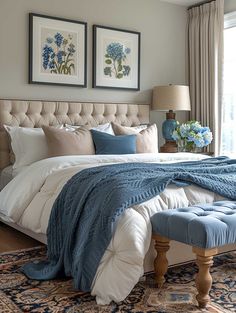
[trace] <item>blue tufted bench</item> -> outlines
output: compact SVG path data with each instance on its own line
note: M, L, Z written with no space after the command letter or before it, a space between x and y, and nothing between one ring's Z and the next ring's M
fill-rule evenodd
M169 249L170 240L178 241L193 246L193 251L197 257L197 263L199 270L196 279L196 283L198 294L196 298L200 308L204 308L210 300L209 293L212 283L212 278L209 270L213 263L213 256L218 253L217 248L224 245L236 243L236 201L219 201L211 204L197 205L185 208L174 209L160 212L152 216L151 220L153 232L153 238L155 241L155 247L157 254L154 264L157 284L160 289L165 280L164 277L168 268L168 261L166 257L166 253Z

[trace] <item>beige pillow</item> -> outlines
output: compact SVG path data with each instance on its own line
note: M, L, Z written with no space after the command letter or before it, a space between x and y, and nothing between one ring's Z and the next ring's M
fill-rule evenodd
M112 122L112 125L115 135L127 135L136 134L137 136L137 141L136 145L137 153L156 153L158 152L158 148L157 129L156 124L153 124L144 129L139 132L130 128L122 126L116 123Z
M51 157L61 156L68 155L90 155L95 154L95 151L91 133L87 129L82 127L72 132L65 131L64 129L59 129L52 127L46 126L42 126L43 130L45 134L48 146L48 156Z

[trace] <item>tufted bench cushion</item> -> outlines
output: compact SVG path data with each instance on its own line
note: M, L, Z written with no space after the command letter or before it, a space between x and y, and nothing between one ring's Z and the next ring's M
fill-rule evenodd
M165 281L164 275L166 274L168 267L168 262L166 254L169 249L171 240L177 241L193 246L193 251L196 255L196 260L199 270L196 276L196 285L198 293L196 297L200 308L205 308L210 301L209 293L212 285L212 278L210 272L210 268L213 263L213 256L218 253L218 247L223 245L236 243L236 201L219 201L211 204L197 205L191 207L175 209L157 213L151 218L153 233L153 238L155 241L155 247L157 254L154 262L154 266L156 275L156 280L158 287L161 287Z
M153 233L157 233L168 238L193 246L208 249L221 246L228 244L236 243L236 201L219 201L212 204L196 205L191 207L175 209L157 213L151 218Z

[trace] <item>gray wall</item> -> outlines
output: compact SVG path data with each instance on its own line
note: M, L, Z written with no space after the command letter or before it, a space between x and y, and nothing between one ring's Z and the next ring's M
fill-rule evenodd
M185 84L185 49L186 11L185 7L164 3L157 0L52 0L0 0L0 88L0 98L37 99L60 100L99 101L150 103L151 99L151 88L156 85L172 83ZM28 12L32 12L84 21L88 22L88 88L30 85L27 83L28 75ZM92 70L92 24L98 24L133 30L141 32L141 92L118 91L95 89L91 88ZM160 122L165 114L154 112L151 117L152 121Z

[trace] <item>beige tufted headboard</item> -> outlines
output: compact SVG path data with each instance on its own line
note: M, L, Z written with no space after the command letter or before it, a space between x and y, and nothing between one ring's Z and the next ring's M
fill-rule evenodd
M3 124L12 126L33 127L42 127L42 125L55 125L67 123L73 125L88 125L95 126L99 124L103 124L109 122L114 121L126 126L133 126L141 124L149 123L149 105L126 104L104 103L64 102L38 101L8 100L0 100L0 170L9 165L10 163L10 142L7 134L3 128Z

